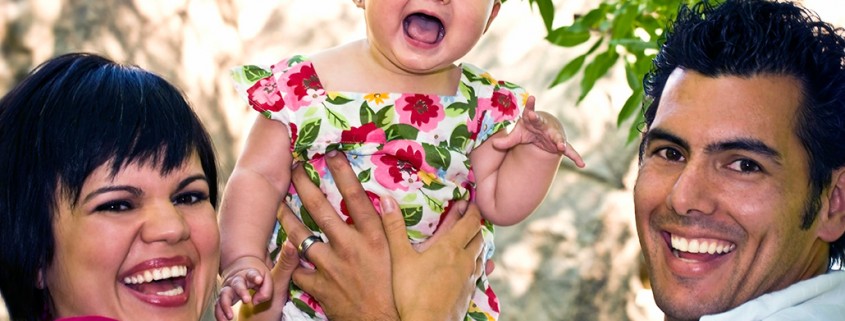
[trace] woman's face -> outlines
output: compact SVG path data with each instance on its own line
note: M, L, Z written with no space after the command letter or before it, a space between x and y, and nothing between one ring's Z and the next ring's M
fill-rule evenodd
M46 270L43 282L51 296L55 317L99 315L126 321L133 320L198 320L206 304L210 300L219 262L219 237L215 211L209 199L209 183L195 154L180 167L163 176L158 167L147 164L128 164L113 177L109 177L110 164L101 165L85 180L76 207L59 194L54 222L55 238L55 253L52 263Z

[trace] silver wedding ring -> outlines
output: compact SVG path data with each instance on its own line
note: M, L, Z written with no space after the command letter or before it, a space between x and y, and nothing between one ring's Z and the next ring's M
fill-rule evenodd
M306 255L306 253L310 247L314 244L318 242L322 242L322 240L319 236L313 235L311 235L307 237L299 244L298 250L300 258L305 259L307 260Z

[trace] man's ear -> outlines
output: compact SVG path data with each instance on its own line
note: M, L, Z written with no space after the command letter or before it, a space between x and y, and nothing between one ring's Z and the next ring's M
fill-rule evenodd
M501 1L499 0L495 0L491 12L484 30L485 34L489 28L493 21L497 16L501 6Z
M820 225L818 231L818 236L823 240L830 243L834 242L845 234L845 166L834 171L832 177L832 183L830 189L830 193L827 200L828 204L827 210L819 213L819 220Z

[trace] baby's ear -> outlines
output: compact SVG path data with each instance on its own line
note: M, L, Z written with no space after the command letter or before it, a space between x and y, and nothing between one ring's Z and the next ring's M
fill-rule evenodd
M820 224L818 231L818 236L823 240L830 243L834 242L845 234L845 166L833 171L830 193L827 200L828 206L827 210L819 213Z
M495 0L491 12L484 30L485 33L489 28L493 21L497 16L501 6L501 2L499 0Z

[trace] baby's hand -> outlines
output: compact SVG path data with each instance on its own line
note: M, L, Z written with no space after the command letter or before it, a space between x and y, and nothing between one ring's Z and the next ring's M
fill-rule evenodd
M563 155L575 162L576 166L582 168L586 165L579 153L566 141L565 132L559 120L551 114L541 111L535 111L535 97L529 96L522 116L518 121L512 131L506 135L493 141L494 147L501 149L509 149L521 144L532 144L545 151L551 153Z
M267 265L257 258L253 257L243 257L234 261L223 273L224 279L220 294L216 303L215 312L217 320L232 320L235 316L231 307L239 301L251 304L258 304L266 301L272 297L272 289L273 281L270 275L270 271ZM250 290L255 291L254 297Z

